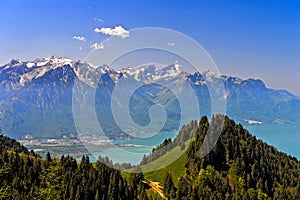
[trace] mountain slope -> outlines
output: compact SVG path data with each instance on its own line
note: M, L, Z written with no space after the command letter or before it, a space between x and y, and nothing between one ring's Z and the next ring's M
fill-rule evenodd
M151 172L145 174L146 179L153 181L157 181L164 185L169 184L173 187L171 183L166 183L165 175L169 172L176 186L172 192L165 190L165 194L170 197L178 199L296 199L300 199L300 162L294 157L289 156L284 153L280 152L275 148L257 139L240 125L226 117L225 118L223 129L221 136L211 152L203 158L199 158L201 146L209 126L216 127L220 125L219 120L224 118L218 115L209 123L206 117L201 118L199 126L194 126L193 131L196 131L195 140L192 140L191 144L183 155L176 161L170 165L157 171ZM174 165L178 169L184 167L186 170L174 171ZM172 149L164 156L172 155ZM183 131L182 134L189 134L191 131Z
M14 139L11 139L5 136L1 135L0 136L0 154L5 151L9 151L17 153L21 153L27 155L35 156L36 155L33 151L29 151L29 150Z
M88 157L83 156L80 164L77 163L76 160L69 156L66 157L62 156L61 159L52 159L49 153L45 159L43 159L19 153L18 149L22 146L18 144L14 140L7 137L0 136L0 176L1 180L0 185L0 199L11 199L15 200L28 199L82 199L86 200L91 199L147 199L146 193L142 182L143 178L142 174L136 173L131 175L128 180L121 176L120 172L109 167L99 162L91 164ZM21 152L28 152L27 148L23 147Z

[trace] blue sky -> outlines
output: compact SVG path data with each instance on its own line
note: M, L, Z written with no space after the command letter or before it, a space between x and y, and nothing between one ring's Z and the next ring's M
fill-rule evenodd
M300 1L294 0L266 0L262 1L256 0L225 1L221 0L175 1L166 0L162 1L157 0L145 1L140 0L126 1L116 1L84 0L80 1L36 0L5 0L0 2L0 65L4 64L13 58L19 58L23 60L31 60L35 58L53 55L64 56L76 59L83 59L87 53L91 50L90 45L96 42L101 42L109 36L93 32L95 28L122 26L128 30L141 27L162 27L172 29L183 33L193 38L205 48L217 64L221 73L246 78L250 77L263 79L267 86L278 89L287 89L300 96ZM73 39L74 36L83 36L86 40L85 42ZM98 17L104 21L94 20Z

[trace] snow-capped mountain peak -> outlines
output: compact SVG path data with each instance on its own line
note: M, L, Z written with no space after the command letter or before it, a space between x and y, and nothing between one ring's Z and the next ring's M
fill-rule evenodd
M36 66L43 66L49 63L51 65L55 67L60 66L68 65L72 65L75 61L72 60L67 58L54 56L50 56L52 57L47 57L43 59L38 59L34 60L34 63L36 63Z
M204 76L205 81L210 82L214 82L214 80L218 79L222 79L222 75L219 73L209 70L207 72L206 70L203 74L203 78Z
M13 58L8 64L7 62L6 68L11 67L18 67L22 65L22 61L17 58Z
M132 76L135 80L148 82L157 81L162 79L167 80L172 79L176 77L182 73L180 70L178 65L176 64L169 65L165 66L161 66L153 64L149 65L145 65L138 68L133 69L131 68L127 68L117 71L121 73L126 77Z
M41 59L36 59L33 61L24 62L24 63L29 70L28 70L20 76L19 85L23 87L26 83L38 78L42 77L44 74L51 70L53 70L59 67L62 67L66 65L73 67L75 61L72 60L67 58L61 57L60 57L53 56Z

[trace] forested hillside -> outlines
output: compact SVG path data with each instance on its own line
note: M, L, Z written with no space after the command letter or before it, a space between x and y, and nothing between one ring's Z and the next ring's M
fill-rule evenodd
M146 177L162 182L166 196L172 199L257 199L300 199L300 162L295 158L278 151L277 149L257 139L240 125L226 117L218 115L209 123L206 117L202 118L198 126L193 122L184 128L178 136L173 142L177 141L185 135L194 133L195 137L181 158L171 165L174 167L183 166L181 172L175 171L168 167L146 174ZM225 119L221 136L211 152L205 157L200 159L201 154L200 150L210 125L213 129L217 129L222 119ZM144 160L151 160L156 150L149 157L145 157ZM172 154L172 149L163 156L167 156ZM161 177L163 172L165 178Z
M29 155L35 156L35 153L32 151L27 151L29 150L14 139L11 139L7 137L2 135L0 129L0 153L2 153L2 151L8 150Z
M174 140L168 139L161 145L153 149L152 154L145 156L137 172L141 171L144 166L173 155L175 150L184 152L180 158L167 167L151 172L143 173L122 173L100 162L90 163L89 158L84 156L79 164L71 157L63 156L59 159L47 155L46 159L41 158L28 150L17 142L4 136L0 136L1 145L0 164L0 199L154 199L166 198L173 199L259 199L300 199L300 163L297 159L279 151L275 148L257 139L240 125L226 117L217 114L209 124L207 117L203 117L199 124L195 121L185 125ZM222 132L220 137L213 149L207 156L200 158L200 150L204 140L209 127L215 130L220 128L221 120L224 120ZM185 143L178 147L181 142ZM160 189L159 185L164 186Z
M53 159L48 153L45 160L35 156L31 156L29 151L14 140L8 138L0 135L1 146L0 163L0 199L50 199L107 199L144 199L146 195L144 188L144 184L140 183L144 176L140 173L133 173L126 179L122 177L120 171L115 170L99 162L93 164L89 162L89 158L84 156L80 164L74 159L68 156L63 156L59 159Z

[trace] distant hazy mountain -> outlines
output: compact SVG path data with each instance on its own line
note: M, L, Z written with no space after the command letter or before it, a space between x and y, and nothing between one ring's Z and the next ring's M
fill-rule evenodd
M114 70L105 65L97 68L90 64L59 57L50 57L27 62L15 59L0 68L0 99L1 125L5 134L17 138L21 138L28 134L34 137L60 137L76 133L72 110L72 97L74 84L82 93L81 97L75 96L75 98L88 98L84 93L91 88L96 89L94 106L98 120L105 133L112 138L126 137L126 134L117 126L111 107L115 105L115 110L123 111L125 108L121 101L128 93L132 93L129 103L130 116L135 123L141 126L146 126L150 123L159 123L159 120L150 120L149 110L151 106L158 103L165 108L166 122L163 126L162 131L178 129L180 125L180 118L185 117L184 122L186 123L195 117L200 118L192 111L199 108L190 107L186 112L190 116L182 116L182 106L189 105L191 100L185 92L187 86L193 89L200 106L200 115L211 115L211 105L210 94L207 85L212 83L216 84L223 83L225 88L225 92L216 97L227 101L227 115L241 122L250 122L277 123L300 122L300 99L287 91L268 89L261 80L250 79L244 80L234 77L225 76L209 71L201 73L197 72L192 74L180 71L176 64L163 67L151 65L135 69ZM115 88L118 88L117 101L110 101ZM126 118L125 112L121 112L117 118ZM130 131L139 131L129 129L132 127L121 127Z

